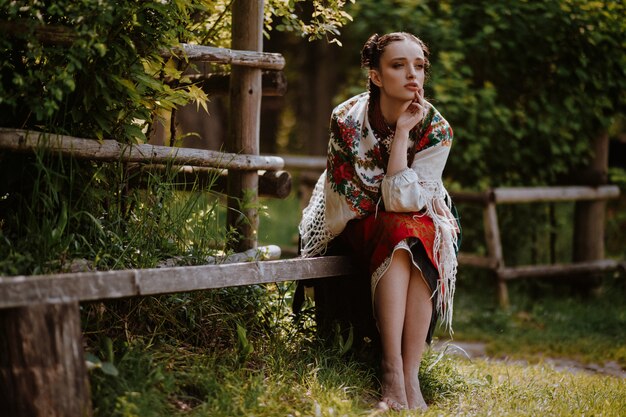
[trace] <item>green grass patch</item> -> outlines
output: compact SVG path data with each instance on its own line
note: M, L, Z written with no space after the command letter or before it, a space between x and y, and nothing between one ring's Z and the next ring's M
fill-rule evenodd
M455 362L458 372L468 381L469 389L465 391L460 391L449 397L438 402L424 416L480 416L484 415L503 416L588 416L594 415L611 416L620 416L626 414L626 380L598 375L558 371L549 365L543 364L530 365L480 360L469 361L460 359Z
M381 415L374 407L380 395L376 364L349 353L343 355L341 347L335 340L324 344L316 337L311 306L307 306L305 315L297 320L291 316L289 299L293 286L272 284L147 298L84 306L84 316L89 352L116 367L117 375L100 368L91 371L92 395L96 416L370 416ZM546 415L556 416L589 415L622 416L626 411L626 379L582 372L560 371L538 359L532 365L522 361L471 360L442 351L428 350L419 373L423 391L430 407L425 416L458 416L469 415L527 416ZM471 326L460 320L457 324L457 334ZM510 319L502 312L500 326ZM528 350L522 350L517 357L528 357ZM407 412L387 415L412 415ZM463 301L458 311L463 312Z
M626 283L623 277L610 275L604 278L595 292L588 295L579 295L565 282L533 282L509 284L511 305L506 311L497 306L495 292L495 282L488 280L481 280L475 276L469 277L460 274L455 306L454 340L485 341L488 355L499 357L520 358L537 361L547 357L569 358L586 363L603 364L610 361L618 363L622 368L626 368L626 305L623 301L626 294Z
M158 170L144 170L137 165L115 162L98 164L64 157L55 153L40 150L31 155L17 155L7 158L1 154L0 177L7 179L0 184L0 275L39 274L74 271L77 263L84 269L96 269L101 270L154 267L165 261L183 265L203 264L207 257L223 253L233 236L225 227L225 219L221 198L210 189L217 176L203 190L197 181L186 185L194 190L190 192L179 191L175 167L165 166Z
M374 407L378 396L378 383L373 369L353 359L340 357L334 350L308 344L287 345L273 338L251 340L256 351L243 362L237 349L207 353L201 349L170 345L146 346L140 342L132 343L117 365L121 375L114 377L100 372L91 374L96 416L233 416L241 415L272 416L371 416L380 414ZM556 416L589 415L620 416L626 414L626 380L597 375L559 371L546 364L527 365L481 360L470 361L458 357L446 356L430 351L425 358L421 373L423 389L430 406L426 416L472 416L476 415L527 416L547 415ZM408 411L389 415L411 415Z

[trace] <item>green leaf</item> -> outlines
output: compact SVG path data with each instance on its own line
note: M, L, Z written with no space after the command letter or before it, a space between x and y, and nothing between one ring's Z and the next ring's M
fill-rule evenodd
M108 375L113 376L118 376L119 372L117 368L110 362L103 362L101 366L101 368L102 372Z

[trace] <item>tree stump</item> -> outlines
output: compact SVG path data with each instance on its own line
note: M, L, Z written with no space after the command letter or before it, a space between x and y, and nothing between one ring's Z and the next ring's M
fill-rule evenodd
M83 349L80 322L79 306L77 302L72 303L39 305L0 310L0 400L0 408L2 415L14 417L39 417L92 416L90 391Z

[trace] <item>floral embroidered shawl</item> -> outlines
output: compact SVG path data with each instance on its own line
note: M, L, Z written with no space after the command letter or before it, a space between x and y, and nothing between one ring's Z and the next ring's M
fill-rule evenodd
M368 118L369 93L363 93L346 101L335 108L331 118L327 168L318 180L308 206L304 210L299 229L301 237L301 256L306 257L322 255L332 239L340 234L350 220L376 214L381 203L381 182L385 176L386 162L384 156L386 150L375 135ZM411 168L417 172L422 193L425 201L424 213L433 219L436 237L433 249L440 277L437 289L441 294L437 308L444 322L451 331L452 305L456 278L457 224L451 224L449 217L442 215L443 210L450 212L452 203L441 179L452 141L452 131L448 123L430 103L426 102L427 113L422 123L410 132L408 153L414 147L415 155Z

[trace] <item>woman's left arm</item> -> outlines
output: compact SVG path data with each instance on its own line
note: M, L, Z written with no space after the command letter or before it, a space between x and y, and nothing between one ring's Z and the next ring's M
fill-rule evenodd
M432 122L426 133L435 144L417 153L411 167L407 167L405 161L403 168L387 174L382 181L381 188L385 210L397 212L409 212L422 210L426 203L426 199L445 195L441 181L443 171L449 154L452 141L452 130L447 122L439 115L432 119Z

